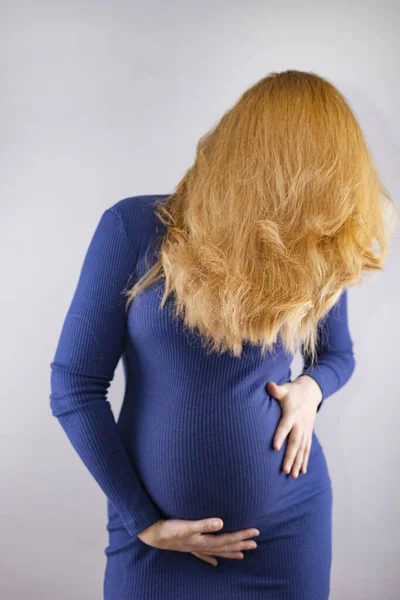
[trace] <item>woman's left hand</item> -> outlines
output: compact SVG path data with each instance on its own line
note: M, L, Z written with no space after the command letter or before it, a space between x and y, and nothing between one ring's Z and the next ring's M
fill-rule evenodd
M270 380L266 386L268 393L281 403L282 411L282 416L275 433L273 443L276 450L280 449L286 437L290 433L282 469L289 475L290 471L293 478L297 478L299 472L306 474L312 441L312 437L318 406L322 398L322 393L320 387L314 379L306 375L302 375L293 381L279 385Z

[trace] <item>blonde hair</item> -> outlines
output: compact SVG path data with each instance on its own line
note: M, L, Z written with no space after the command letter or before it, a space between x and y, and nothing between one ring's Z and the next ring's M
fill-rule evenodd
M314 363L318 340L318 325L346 287L360 282L363 271L382 270L387 251L388 232L384 209L391 206L397 214L393 199L380 181L359 125L343 95L327 80L313 73L288 70L270 74L248 89L212 129L198 140L195 161L169 196L156 202L156 216L167 228L160 244L157 262L126 292L129 304L138 293L161 277L165 277L165 290L161 302L162 308L169 294L174 294L174 316L183 318L186 326L199 332L210 351L229 351L240 357L243 342L260 344L263 355L275 344L279 335L286 351L294 354L301 343Z

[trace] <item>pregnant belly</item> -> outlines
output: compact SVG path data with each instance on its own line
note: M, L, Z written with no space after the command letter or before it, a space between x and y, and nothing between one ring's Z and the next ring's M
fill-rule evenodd
M149 494L167 518L198 519L217 516L223 518L225 531L254 526L262 522L271 506L277 499L288 477L281 469L287 439L279 452L272 445L274 435L281 416L281 408L278 401L264 392L245 400L191 398L185 402L170 401L158 398L156 405L146 401L132 435L132 453L140 475Z

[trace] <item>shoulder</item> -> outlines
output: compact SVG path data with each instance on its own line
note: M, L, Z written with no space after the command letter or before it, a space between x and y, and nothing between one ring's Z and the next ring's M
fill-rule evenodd
M142 227L149 227L153 220L155 224L155 216L154 211L158 200L168 197L168 193L163 195L140 195L127 197L120 200L111 205L107 210L111 211L117 214L129 230L132 226L137 231Z
M155 215L155 210L157 201L168 197L170 194L164 194L152 195L148 194L125 197L110 205L105 212L111 212L118 217L131 243L138 252L146 246L154 236L158 236L163 230L163 225Z
M160 195L149 194L147 195L138 195L126 197L109 206L109 210L113 210L121 214L121 216L129 217L133 213L144 215L150 213L154 210L156 202L159 199L167 198L168 194Z

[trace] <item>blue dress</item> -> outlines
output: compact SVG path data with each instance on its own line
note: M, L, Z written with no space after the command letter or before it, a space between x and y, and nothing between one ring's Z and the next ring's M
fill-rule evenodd
M171 296L164 309L158 308L163 290L163 279L137 296L126 312L122 290L145 272L155 259L156 242L164 227L154 216L154 201L165 196L146 195L124 198L103 211L87 250L73 297L64 321L51 368L50 406L76 451L106 496L109 543L105 549L104 600L325 600L329 597L331 560L332 487L323 449L314 432L307 473L294 478L283 472L282 465L288 437L278 452L271 445L281 414L280 403L266 392L269 379L279 384L291 380L291 357L279 344L263 359L258 346L245 344L242 357L206 352L197 336L171 317ZM256 526L260 532L255 550L245 550L243 560L216 557L220 564L216 568L189 553L153 548L135 535L162 517L196 520L215 516L224 519L223 533ZM318 363L311 368L305 355L304 371L316 380L324 393L318 411L327 398L348 382L355 364L347 320L347 293L346 289L324 321L324 348L319 352ZM121 356L126 383L123 405L116 421L106 394Z

